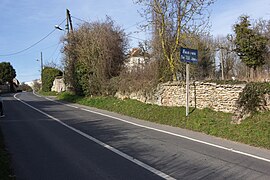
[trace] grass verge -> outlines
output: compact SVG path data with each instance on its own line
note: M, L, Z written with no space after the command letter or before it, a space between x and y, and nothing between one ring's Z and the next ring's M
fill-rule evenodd
M0 179L3 180L13 180L16 178L10 174L12 174L11 168L9 155L5 149L4 141L3 136L1 129L0 130Z
M60 93L58 93L54 91L44 92L46 91L39 91L38 94L45 96L56 96Z
M68 93L64 93L58 96L59 99L71 102L107 110L119 113L125 115L145 120L167 125L184 128L200 132L219 137L248 144L259 147L270 149L270 112L258 113L242 122L240 125L230 124L231 120L232 114L220 112L216 112L209 109L205 109L201 110L197 109L193 112L192 112L188 118L185 117L185 107L165 107L147 104L134 100L127 99L125 100L121 100L111 97L93 97L89 98L76 96Z

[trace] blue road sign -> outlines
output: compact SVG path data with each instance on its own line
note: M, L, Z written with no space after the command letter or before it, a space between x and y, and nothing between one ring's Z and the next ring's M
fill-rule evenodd
M190 63L198 63L198 50L185 48L181 48L180 51L180 58L181 62Z

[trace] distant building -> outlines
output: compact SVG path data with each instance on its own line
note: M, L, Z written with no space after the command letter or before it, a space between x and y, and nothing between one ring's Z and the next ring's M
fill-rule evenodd
M34 81L28 81L30 82L25 82L25 84L29 86L33 89L34 83Z
M150 58L150 54L147 52L143 52L142 49L138 48L133 48L129 53L126 61L125 66L129 71L138 69L139 68L144 68L144 67L148 62L149 64Z

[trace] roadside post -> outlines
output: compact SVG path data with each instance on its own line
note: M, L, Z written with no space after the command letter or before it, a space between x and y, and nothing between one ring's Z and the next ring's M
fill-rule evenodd
M198 50L195 49L183 48L181 46L180 51L180 61L186 63L186 117L188 117L189 113L189 69L190 63L198 63Z

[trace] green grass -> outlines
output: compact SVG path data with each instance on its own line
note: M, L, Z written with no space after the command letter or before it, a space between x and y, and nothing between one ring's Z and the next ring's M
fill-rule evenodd
M10 180L15 179L14 176L11 176L12 172L11 169L9 156L6 150L5 149L4 141L3 136L0 128L0 179L3 180Z
M189 129L194 131L203 132L203 133L236 141L264 148L270 149L270 112L259 113L245 120L240 125L230 124L231 120L232 114L220 112L216 112L209 109L205 109L201 110L197 109L192 112L188 118L185 117L185 107L165 107L147 104L134 100L127 99L125 100L121 100L111 97L99 97L85 98L64 93L57 97L62 100L85 105L119 113L125 115L149 121L167 125Z
M60 93L58 93L54 91L45 92L43 91L39 91L38 94L45 96L56 96Z

